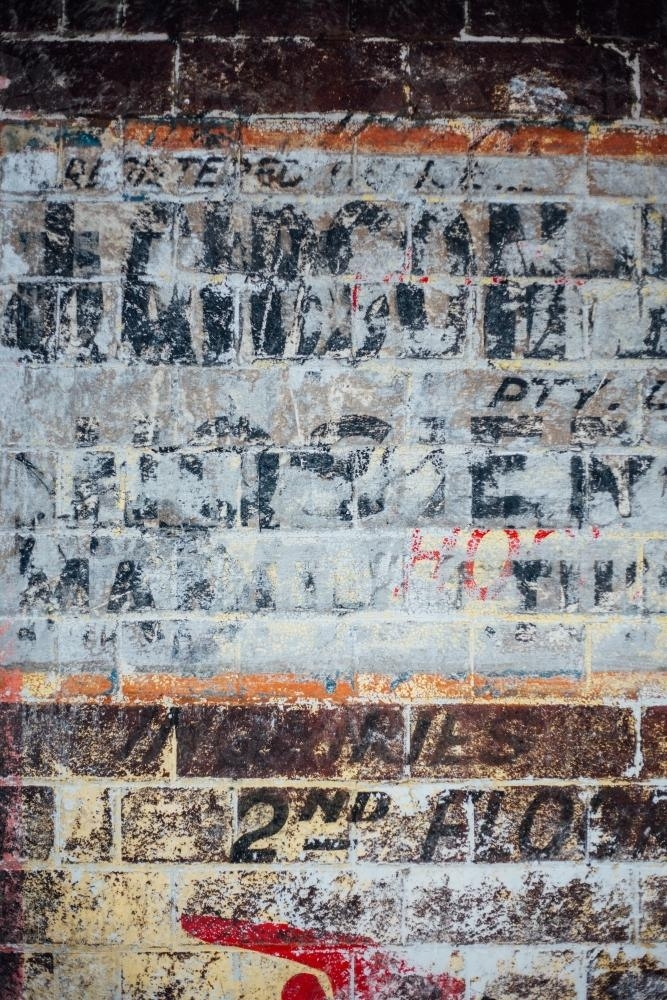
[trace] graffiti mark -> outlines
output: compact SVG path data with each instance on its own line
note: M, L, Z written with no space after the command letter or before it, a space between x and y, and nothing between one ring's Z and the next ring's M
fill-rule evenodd
M278 997L282 1000L323 1000L330 997L340 1000L348 996L352 980L358 1000L389 1000L398 996L418 1000L463 1000L465 982L447 973L421 975L404 961L391 956L370 939L354 936L334 935L297 928L288 924L234 920L205 915L183 914L180 924L186 933L207 943L269 955L290 964L286 969L289 978L281 983L281 994L273 993L274 985L267 985L266 998Z

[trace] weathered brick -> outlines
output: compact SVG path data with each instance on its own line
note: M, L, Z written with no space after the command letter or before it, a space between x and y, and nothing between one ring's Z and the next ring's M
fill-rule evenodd
M639 398L642 391L641 376L630 372L616 372L600 369L580 376L546 369L510 374L493 370L437 369L429 362L414 369L410 393L408 397L408 439L424 442L455 444L516 445L526 448L540 444L551 448L571 444L581 447L594 446L605 441L628 445L648 437L645 418L643 434ZM662 377L656 373L655 378L644 383L645 399L651 396L651 439L660 444L663 421L660 416L662 385L658 385ZM457 390L454 399L448 390L453 380Z
M62 870L26 872L23 876L24 940L28 943L51 943L72 946L101 945L111 941L120 946L157 946L167 944L170 936L169 923L170 889L168 876L154 872L69 872ZM8 940L16 940L15 934Z
M580 977L580 964L576 952L564 950L543 951L535 948L512 948L487 945L482 948L472 948L467 952L472 973L471 982L474 997L501 998L505 1000L529 1000L534 997L543 1000L577 1000Z
M217 862L229 860L232 834L230 792L222 788L181 789L162 787L127 792L122 799L122 858L133 863L162 861L181 862Z
M178 103L193 114L217 110L237 111L244 114L297 112L306 108L323 112L356 108L371 111L396 111L404 107L398 42L375 42L323 40L317 42L295 39L269 41L252 39L229 42L211 42L183 43L181 58Z
M424 707L412 712L411 767L413 776L423 778L462 778L486 777L514 779L528 776L557 778L621 776L634 760L634 724L632 715L628 710L607 706L533 705L529 706L451 705L443 708Z
M277 150L260 148L245 150L241 162L241 191L253 194L263 194L269 191L323 196L346 193L352 186L352 161L349 154L315 150L306 152Z
M664 789L633 786L600 787L592 796L590 806L591 810L589 842L590 855L596 859L625 860L662 860L667 852L667 840L665 836L667 808L667 793Z
M167 0L166 4L157 7L149 0L130 0L125 6L125 29L134 32L166 32L171 36L176 36L182 33L196 33L210 35L227 35L234 34L238 27L237 5L231 0L219 0L213 6L201 0L192 0L186 3L182 0Z
M51 0L33 0L29 3L25 3L24 0L8 0L0 13L0 30L25 32L34 31L53 31L57 26L60 13L58 5Z
M412 101L418 114L444 114L453 112L477 114L588 114L603 118L612 118L629 114L631 104L630 75L622 56L598 47L577 45L453 42L419 42L410 51ZM477 67L473 79L468 72L471 65Z
M377 943L398 943L400 939L402 880L400 874L395 872L377 877L343 868L339 870L239 871L228 871L207 875L183 873L177 880L176 907L178 913L189 915L205 914L235 920L248 920L257 925L256 943L262 945L262 923L271 935L271 922L288 923L296 927L326 935L362 935ZM181 932L180 941L191 943L192 939ZM377 919L377 912L384 914L380 923Z
M54 799L52 789L36 786L22 788L8 787L0 788L0 858L6 861L10 859L38 861L48 861L54 842Z
M644 596L646 609L652 614L667 612L667 542L656 540L648 540L644 546L645 571Z
M655 941L665 941L667 937L667 879L658 871L648 871L644 868L639 875L640 917L639 939L646 942Z
M431 156L401 155L392 156L358 152L356 159L356 173L353 183L354 190L364 194L371 193L381 198L414 197L417 193L421 196L442 196L462 194L469 189L469 168L467 155L436 155ZM434 204L429 207L434 212L441 207Z
M659 202L658 204L647 204L644 208L642 214L642 242L644 269L644 274L657 278L667 278L667 247L665 243L665 232L667 228L667 207ZM654 188L652 193L659 189Z
M485 354L490 359L505 359L576 360L584 357L583 307L580 293L577 287L560 284L534 283L524 285L509 281L492 285L485 289L483 321Z
M145 777L163 775L166 770L165 754L172 729L172 720L168 710L154 707L123 707L115 705L73 704L53 704L41 706L25 706L23 710L22 751L24 773L28 775L59 775L68 773L83 776L116 777Z
M158 620L125 622L120 626L122 658L132 672L145 673L155 672L180 674L187 673L200 677L213 676L236 668L239 625L236 621L217 623L203 620L162 621Z
M447 873L415 872L409 878L407 886L407 916L410 941L440 941L467 944L487 942L502 943L532 943L536 941L624 941L630 939L632 926L632 892L629 878L620 876L612 883L603 872L574 865L570 865L541 870L510 866L496 869L464 867L450 869Z
M366 811L370 814L374 813L375 798L369 794L366 798L352 789L310 787L303 789L270 787L239 789L237 803L237 827L239 834L232 847L232 860L237 863L308 861L319 863L340 863L348 859L351 843L351 820ZM378 800L378 812L383 811ZM251 846L260 841L262 846Z
M575 0L541 0L537 3L527 0L521 0L517 3L506 0L494 0L493 5L482 0L473 0L470 6L470 29L472 34L494 36L545 36L557 38L566 38L575 34L577 6Z
M353 286L352 332L355 358L359 360L388 357L437 359L463 357L471 338L476 306L474 289L455 280L437 277L427 283L414 282L391 284L376 284L366 283Z
M665 48L661 45L656 46L648 46L640 51L640 82L642 97L642 112L649 117L658 118L664 118L667 110L667 77Z
M466 791L459 789L441 789L437 791L429 787L394 788L389 791L372 795L359 822L355 826L353 834L356 856L359 861L370 863L432 863L461 862L467 859L469 831ZM376 815L384 812L386 802L386 815ZM357 802L364 802L359 796Z
M618 1L600 7L594 3L582 5L579 14L580 25L584 31L596 37L605 38L644 39L652 41L667 37L667 13L660 0L641 0L635 7Z
M134 999L145 996L159 996L176 988L186 997L193 997L203 990L210 996L223 995L228 992L231 984L239 984L244 990L265 988L268 983L273 990L291 989L294 982L299 990L304 981L320 989L317 975L308 971L308 966L282 956L276 957L251 950L218 948L214 950L182 951L174 952L162 951L142 952L122 955L123 995ZM329 980L322 975L322 981L328 984Z
M63 861L72 863L108 861L111 857L112 845L112 829L111 802L109 790L91 785L71 786L67 785L61 794L59 815L62 857Z
M509 157L484 155L471 160L469 188L472 195L494 197L499 194L528 193L552 196L555 191L564 194L584 194L586 189L586 166L579 156L541 156Z
M258 0L242 0L239 4L240 33L259 36L305 36L328 37L346 33L348 26L348 0L287 0L279 5L268 6Z
M460 0L438 0L425 6L413 0L394 0L388 3L377 0L351 0L351 25L356 33L379 37L394 37L410 39L423 38L430 39L435 37L444 38L456 36L464 27L464 3Z
M657 778L664 777L667 773L667 708L663 706L652 706L644 709L642 714L641 733L641 744L643 760L643 766L641 774L642 778Z
M517 621L505 622L492 619L487 625L475 627L474 671L483 678L523 675L528 676L536 673L536 663L541 676L570 676L581 679L584 669L584 649L585 633L582 625ZM515 563L515 572L529 576L533 575L533 568L519 568Z
M650 1000L661 995L667 986L667 972L663 956L658 948L652 949L626 945L621 948L612 947L594 952L589 960L587 997L591 1000L611 1000L615 997L631 997L635 1000Z
M73 41L4 42L0 54L0 71L11 80L0 98L0 107L9 112L27 111L45 114L62 113L75 115L80 113L125 114L166 113L171 109L171 82L173 50L167 42L108 42L102 43ZM149 78L141 71L148 61L152 67Z
M1 643L3 655L2 664L6 669L17 669L27 672L44 672L52 669L57 659L57 626L53 619L42 619L38 617L20 617L2 622L2 634Z
M631 671L657 673L664 668L664 644L667 631L667 623L659 620L630 619L624 618L615 623L593 625L590 630L592 649L592 668L594 673L612 671L627 672Z
M238 509L237 495L240 483L241 460L237 452L217 449L207 451L183 452L171 455L162 455L146 452L127 463L127 491L125 503L125 524L167 528L205 528L210 527L231 528L236 524ZM105 457L96 452L97 464ZM117 518L119 506L117 500L114 506ZM105 528L110 523L108 519L100 524Z
M216 707L184 706L178 720L177 751L177 772L183 776L244 778L291 777L333 778L339 776L377 779L401 776L403 761L403 724L400 708L389 706L362 708L247 706Z
M349 628L331 617L300 615L296 618L279 616L269 618L259 615L241 623L238 629L239 663L242 674L267 673L273 670L284 675L301 676L308 675L323 678L327 690L334 692L339 683L351 683L354 664L354 646L350 641Z
M99 1000L112 1000L120 989L120 963L114 954L101 954L101 949L95 947L89 951L81 951L73 948L65 951L60 950L53 954L34 956L42 959L41 968L26 966L26 988L23 1000L33 1000L56 993L64 1000L76 1000L80 997L92 996Z
M482 862L510 862L544 860L580 861L584 859L586 846L585 803L581 792L575 787L557 787L533 785L523 788L507 788L486 792L472 792L475 812L475 860Z
M163 369L156 368L149 371L98 368L69 369L22 368L10 374L5 368L0 371L3 387L11 376L11 386L0 394L0 433L3 443L18 450L38 446L48 440L56 447L67 448L98 445L164 446L175 442L176 422L170 408L171 396L169 374ZM43 407L42 402L47 396L50 400L50 407Z
M68 29L86 32L112 30L118 27L121 20L122 6L119 0L66 0L65 7L65 23Z
M667 325L665 304L667 293L665 281L649 281L640 287L624 282L591 281L582 292L588 309L591 343L594 357L626 359L663 359L667 351L666 338Z
M24 957L21 953L5 951L0 953L0 985L6 1000L24 1000L24 984L25 978Z
M3 528L28 529L44 528L53 524L55 517L55 495L57 478L57 460L53 453L18 452L13 454L0 453L0 488L3 498L3 505L0 514L0 524Z

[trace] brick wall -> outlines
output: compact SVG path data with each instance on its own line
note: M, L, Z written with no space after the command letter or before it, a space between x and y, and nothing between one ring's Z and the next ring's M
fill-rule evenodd
M0 997L159 1000L221 996L291 1000L656 1000L667 995L667 688L665 682L667 406L667 241L664 4L302 2L12 2L0 11L0 735L1 918Z

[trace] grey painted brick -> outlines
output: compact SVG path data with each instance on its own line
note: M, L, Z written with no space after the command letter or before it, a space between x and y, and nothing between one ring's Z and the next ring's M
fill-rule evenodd
M472 160L470 175L470 191L472 195L493 197L502 194L542 194L547 195L584 194L586 189L586 170L583 158L577 156L521 157L493 156L482 156Z
M352 161L350 156L319 151L312 151L306 156L301 151L289 152L277 152L273 150L252 150L244 152L240 163L241 171L241 192L249 194L265 194L269 192L317 196L344 195L352 189Z
M431 196L440 197L463 194L467 191L469 170L467 156L460 155L424 157L412 156L365 155L359 154L356 158L356 171L353 188L361 194L373 194L379 197L403 198Z
M524 621L506 622L493 619L486 624L475 629L474 650L474 671L482 676L543 675L566 675L578 678L583 677L584 661L584 629L581 625Z
M124 670L143 672L172 673L187 673L197 676L208 676L235 670L239 627L237 623L214 622L192 619L187 621L156 620L136 622L124 622L120 627L120 655Z
M583 291L587 304L590 326L590 337L593 356L601 358L638 359L646 360L664 358L667 354L667 282L649 281L640 286L602 281L591 282Z

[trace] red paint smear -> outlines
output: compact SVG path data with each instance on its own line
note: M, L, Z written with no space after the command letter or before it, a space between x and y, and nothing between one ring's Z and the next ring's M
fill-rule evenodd
M419 283L426 284L430 281L428 276L423 276L418 279Z
M595 526L594 525L591 529L593 538L597 541L600 537L600 533L601 534L599 527Z
M516 529L507 528L503 530L508 542L508 548L507 555L500 568L495 586L492 591L490 586L479 586L475 579L475 556L484 537L489 533L489 529L475 529L472 533L467 546L467 554L469 558L463 563L463 582L466 589L472 592L479 600L484 601L490 596L495 598L500 590L498 583L510 577L512 573L512 560L518 553L520 549L520 536Z
M538 529L534 535L534 542L539 544L552 534L554 534L555 529Z
M351 306L353 311L358 310L360 286L357 283L352 286L351 297Z
M231 920L212 916L183 914L180 924L186 933L210 944L240 948L301 963L326 974L339 1000L349 995L352 967L354 963L355 995L361 1000L374 1000L379 990L395 985L400 988L400 979L415 972L406 962L393 960L370 940L361 936L333 936L277 923L254 923L244 920ZM462 1000L465 987L464 982L447 974L421 976L425 985L440 992L430 994L439 1000ZM282 993L282 1000L321 1000L321 989L307 973L299 973L289 981Z

